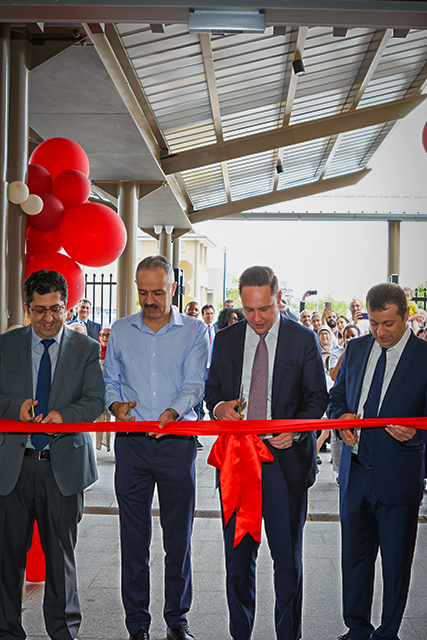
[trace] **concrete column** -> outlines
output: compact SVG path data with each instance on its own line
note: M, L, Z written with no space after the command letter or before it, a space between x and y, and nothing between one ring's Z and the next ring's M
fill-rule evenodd
M8 161L7 179L9 183L16 180L25 182L26 178L28 159L28 133L29 129L28 114L29 70L28 60L29 44L27 38L22 34L12 31L10 43L10 85L9 118ZM22 287L25 276L25 262L26 216L22 211L19 205L9 204L8 249L8 272L9 314L8 325L25 324L25 315L23 306Z
M400 221L388 221L388 263L387 280L393 274L399 274L400 254Z
M173 265L172 263L173 268L179 268L180 260L180 238L175 238L175 239L172 246L173 254Z
M4 333L7 328L8 291L7 280L7 255L8 223L7 174L8 107L9 93L9 68L10 46L10 26L5 24L0 24L0 333Z
M137 296L135 282L135 272L137 264L137 239L138 217L138 183L133 181L121 181L118 185L118 212L126 227L127 231L127 243L124 251L118 260L117 291L117 299L116 304L117 314L117 318L119 318L136 313L136 304Z
M160 234L159 241L159 254L165 257L171 262L172 260L172 247L170 235L166 232L167 231L163 228Z

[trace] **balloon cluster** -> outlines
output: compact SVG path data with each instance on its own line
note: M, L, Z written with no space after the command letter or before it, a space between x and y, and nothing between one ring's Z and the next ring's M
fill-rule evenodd
M18 204L28 214L27 253L27 275L41 269L57 270L67 279L69 294L68 306L73 307L84 294L84 280L81 265L95 267L108 265L119 257L125 248L127 236L124 222L111 208L99 203L91 203L87 201L90 193L89 160L83 148L69 138L52 138L41 143L31 155L28 170L28 186L19 181L9 184L9 199Z

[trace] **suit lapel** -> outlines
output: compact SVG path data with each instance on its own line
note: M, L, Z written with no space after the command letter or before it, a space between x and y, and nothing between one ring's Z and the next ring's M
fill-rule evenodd
M285 318L281 316L276 348L275 361L273 370L272 393L272 408L273 410L274 401L277 396L277 393L281 386L283 375L289 359L289 356L292 351L291 342L288 340L289 336L289 331L287 327Z
M73 331L64 326L64 328L53 379L49 399L49 410L55 405L56 399L61 387L63 379L67 371L67 368L72 349L73 341Z
M22 332L22 347L19 352L21 371L25 372L23 381L24 389L24 394L26 398L33 398L33 383L32 374L33 370L32 365L32 334L31 325L27 325Z
M365 342L364 346L361 352L361 360L355 364L353 360L353 367L355 367L354 380L354 388L356 392L354 408L354 412L357 413L362 387L364 377L368 360L374 341L372 334Z
M230 332L230 337L232 337L230 348L230 355L233 391L233 397L240 398L241 390L242 369L243 363L244 349L247 321L236 323L234 332Z

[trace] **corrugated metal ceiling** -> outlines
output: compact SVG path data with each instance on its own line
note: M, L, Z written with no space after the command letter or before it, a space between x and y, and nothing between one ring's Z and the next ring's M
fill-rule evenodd
M197 34L189 33L185 25L165 25L165 33L152 33L149 25L119 24L117 30L167 144L169 153L176 154L241 138L247 141L247 153L241 157L183 170L180 176L195 211L218 207L227 203L358 171L367 167L369 161L393 126L395 121L384 122L331 136L321 136L304 143L258 152L254 135L351 112L417 95L424 89L427 65L427 31L410 31L406 38L394 38L392 30L350 28L345 37L334 37L332 27L291 28L283 35L276 35L270 26L263 35L241 35L211 36L205 41ZM307 72L298 78L293 73L292 60L301 55ZM278 173L276 167L279 162L284 172Z

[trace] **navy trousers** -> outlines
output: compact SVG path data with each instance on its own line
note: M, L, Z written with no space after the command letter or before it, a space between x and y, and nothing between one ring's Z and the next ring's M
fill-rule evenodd
M307 491L296 494L289 491L277 458L271 463L262 463L262 513L273 564L275 596L275 623L277 640L299 640L301 636L302 588L302 537L307 509ZM251 636L255 617L256 581L256 561L259 545L248 533L234 549L235 513L223 531L226 563L226 584L230 621L230 634L236 640L248 640ZM271 452L275 455L275 449L268 445Z
M417 532L419 503L396 505L385 505L378 501L372 482L372 469L365 469L356 462L352 462L347 490L340 490L340 510L342 545L343 607L343 616L352 640L398 640L398 632L406 605ZM381 553L383 577L383 605L381 623L376 630L370 620L374 585L375 563L379 549Z
M150 580L149 555L152 528L151 519L151 509L154 489L157 484L165 559L165 593L164 616L168 627L175 627L186 621L186 614L190 609L192 597L191 564L191 538L195 506L195 471L196 445L193 436L166 436L157 440L141 436L117 436L115 441L116 461L117 459L115 482L119 507L122 563L122 594L126 617L126 625L130 634L134 636L140 629L148 631L151 619L149 612Z

